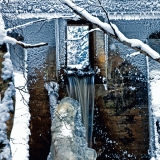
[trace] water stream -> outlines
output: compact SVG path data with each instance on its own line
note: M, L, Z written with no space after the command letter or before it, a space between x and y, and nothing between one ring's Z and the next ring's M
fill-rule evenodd
M94 75L93 71L83 72L80 70L79 70L72 72L73 71L68 71L67 78L68 79L67 88L68 96L72 98L77 100L81 104L82 120L83 123L86 129L86 139L88 143L88 146L91 147L92 145L92 134L93 122L94 104L94 96L95 92L94 85Z

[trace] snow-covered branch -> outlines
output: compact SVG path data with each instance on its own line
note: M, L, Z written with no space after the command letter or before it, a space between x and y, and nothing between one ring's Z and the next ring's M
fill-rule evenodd
M34 48L48 45L48 43L44 43L32 44L27 44L20 41L17 41L16 39L9 36L7 36L7 30L5 30L5 27L4 22L2 18L2 16L0 13L0 38L1 36L0 40L0 44L6 43L14 45L16 44L22 46L24 48ZM36 22L32 22L32 24L34 23ZM28 25L27 23L26 25Z
M61 2L68 6L70 8L77 14L82 18L85 19L93 24L97 26L102 30L108 35L112 37L122 43L144 54L159 62L160 62L160 55L146 44L145 44L141 41L137 39L129 39L123 35L124 34L120 32L118 28L115 24L111 24L111 25L103 22L98 19L98 18L93 16L83 8L80 7L75 4L70 0L61 0ZM113 27L116 33L116 35L115 36L114 32L112 28ZM112 27L110 26L112 25Z
M39 20L28 22L24 24L15 26L11 28L6 29L7 32L10 32L16 29L20 28L24 28L30 25L33 25L35 23L41 22L49 20L50 19L39 19Z
M48 43L43 43L43 42L36 44L27 44L20 41L18 41L15 43L23 47L24 48L35 48L48 45Z

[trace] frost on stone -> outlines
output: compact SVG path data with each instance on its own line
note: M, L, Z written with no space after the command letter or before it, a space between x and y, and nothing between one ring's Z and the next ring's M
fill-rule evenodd
M55 117L52 122L52 128L51 126L52 136L52 145L51 149L52 157L50 154L50 158L61 160L70 160L72 159L77 160L81 159L88 160L95 160L97 156L95 151L92 149L87 147L87 143L85 137L85 129L83 123L82 125L81 109L80 104L75 100L71 98L67 97L63 99L62 99L60 103L57 107L56 114L55 112ZM48 160L50 160L49 158L48 156Z

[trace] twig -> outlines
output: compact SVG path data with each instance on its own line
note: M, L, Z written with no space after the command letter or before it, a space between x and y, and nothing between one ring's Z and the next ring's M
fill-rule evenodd
M74 41L83 39L86 35L92 32L97 31L103 31L101 29L97 28L93 29L90 30L86 32L88 33L86 33L80 37L71 39L67 39L66 41Z
M24 24L15 26L11 28L6 29L7 33L8 31L11 32L13 30L20 28L24 28L30 25L32 25L39 22L47 21L49 19L39 19L39 20L28 22Z
M113 31L115 36L117 37L115 38L118 38L117 34L110 21L108 13L102 5L100 1L101 0L98 0L99 3L101 7L106 15L108 22L111 27Z

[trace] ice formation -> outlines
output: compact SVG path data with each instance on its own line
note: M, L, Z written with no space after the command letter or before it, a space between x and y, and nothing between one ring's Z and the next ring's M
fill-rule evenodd
M82 123L81 114L81 108L79 103L75 100L71 98L67 97L63 99L62 99L60 103L57 107L57 109L55 113L55 117L52 122L52 128L51 126L52 136L52 153L50 157L48 157L48 160L54 160L52 159L63 160L76 160L80 159L91 160L96 160L96 152L92 149L87 147L87 143L85 137L85 131L84 127Z
M58 95L59 85L55 82L52 81L48 83L45 83L45 87L48 92L49 97L50 109L51 119L53 120L54 119L57 106L58 102L57 103Z

